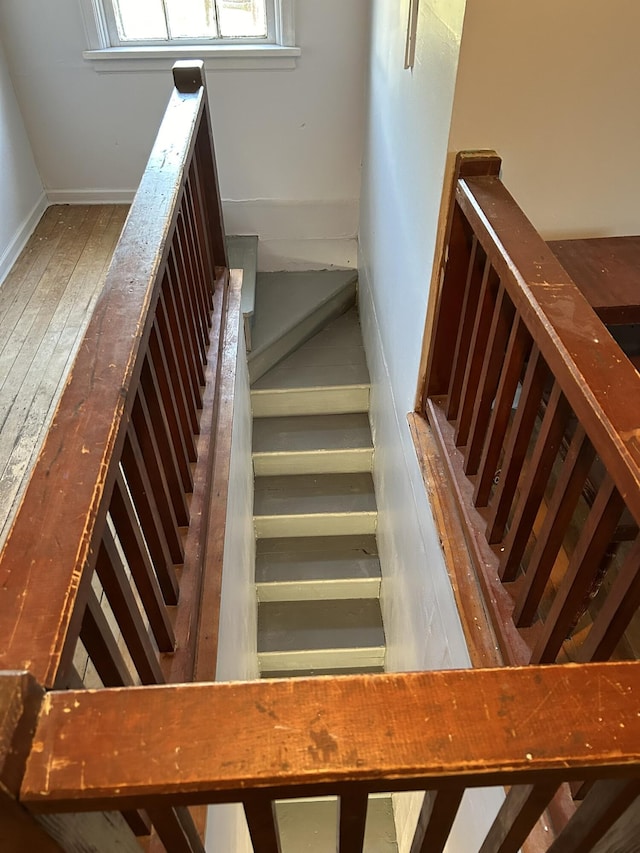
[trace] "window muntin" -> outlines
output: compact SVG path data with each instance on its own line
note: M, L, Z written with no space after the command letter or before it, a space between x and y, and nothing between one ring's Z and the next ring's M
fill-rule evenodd
M253 43L275 43L274 0L104 0L111 45L119 47L154 45Z

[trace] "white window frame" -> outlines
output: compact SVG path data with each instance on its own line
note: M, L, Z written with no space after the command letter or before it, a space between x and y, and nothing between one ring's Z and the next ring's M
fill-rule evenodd
M301 51L295 44L294 13L295 0L274 0L274 40L255 42L228 40L204 43L197 39L190 43L171 44L112 46L104 0L79 0L87 41L88 49L83 52L83 57L91 62L97 71L167 71L176 59L197 58L205 60L205 70L264 69L294 68Z

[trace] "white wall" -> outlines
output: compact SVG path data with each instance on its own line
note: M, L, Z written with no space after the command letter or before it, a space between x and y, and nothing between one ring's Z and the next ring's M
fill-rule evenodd
M538 0L534 3L515 0L468 0L464 29L450 143L451 149L494 148L502 156L504 182L545 238L640 232L640 171L634 161L640 135L640 111L637 94L640 89L640 52L637 45L640 28L640 4L631 0L562 0Z
M295 70L226 70L209 72L208 81L221 179L229 232L261 234L261 265L274 267L283 256L290 266L355 265L364 103L363 94L369 19L369 0L296 0L297 43L303 50ZM172 85L170 72L98 73L81 55L87 46L78 1L4 0L0 5L0 29L5 33L9 62L38 165L51 200L62 201L127 198L137 185Z
M252 419L248 371L244 338L241 334L238 350L232 438L232 448L229 482L227 525L225 533L224 556L218 655L216 681L251 680L259 677L257 650L257 604L254 580L255 552L255 539L253 523ZM210 852L251 853L252 849L243 810L238 803L212 806L208 808L205 847Z
M398 670L460 667L469 666L468 653L406 421L406 413L413 410L446 159L465 0L421 0L416 60L413 72L403 69L408 0L374 0L371 56L360 232L360 303L364 337L372 383L372 421L375 449L375 479L379 513L378 541L383 569L383 611L388 644L388 668ZM470 850L469 837L477 837L496 811L502 794L490 794L467 798L447 848L451 851ZM420 802L416 797L397 797L394 803L401 850L408 850Z
M0 185L2 189L2 203L0 207L0 283L3 280L46 207L46 200L12 84L2 41L0 41Z
M218 655L216 681L253 680L259 677L257 650L257 603L254 579L255 553L255 538L253 517L252 417L247 359L243 335L240 335L238 351L235 390L231 457L225 538Z

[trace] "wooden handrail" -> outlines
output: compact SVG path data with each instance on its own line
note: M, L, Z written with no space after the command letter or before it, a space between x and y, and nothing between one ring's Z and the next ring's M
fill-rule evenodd
M499 179L493 176L460 179L455 198L483 248L487 252L519 315L526 325L578 418L584 425L598 453L607 460L607 467L626 503L640 525L640 376L629 360L620 357L620 348L607 331L603 323ZM637 406L629 405L635 399Z
M552 662L598 589L609 558L622 540L636 540L618 572L610 597L599 610L593 629L573 654L577 660L605 659L612 654L635 612L640 516L640 376L579 290L499 180L499 158L493 154L460 156L451 203L440 286L420 408L432 428L462 523L462 532L478 577L504 661L513 664ZM589 517L575 523L582 531L574 546L568 546L566 571L555 564L578 505ZM421 436L414 416L413 435ZM544 597L546 612L537 617Z
M81 685L75 659L93 663L96 680L106 688L215 678L222 564L240 308L241 271L229 272L203 66L199 60L174 65L174 90L96 305L28 486L1 554L0 666L29 672L29 677L47 689ZM96 835L105 847L136 848L133 832L159 839L169 849L202 850L200 816L171 808L158 813L129 811L120 816L100 816L50 827L50 836L91 846ZM6 786L0 800L4 815L0 835L15 840L15 849L23 849L37 829L9 795L17 793ZM19 745L28 733L21 722ZM16 714L5 717L10 731Z
M368 794L378 791L428 790L413 849L443 850L466 788L511 784L511 793L482 844L482 853L516 853L561 782L574 779L593 780L592 790L561 838L589 838L593 846L640 793L640 720L635 699L640 689L640 665L636 662L355 676L218 684L176 685L96 691L53 691L42 698L20 794L22 804L35 814L121 809L146 809L152 816L165 814L168 807L199 803L239 802L244 805L256 853L279 849L279 832L274 809L275 799L333 794L341 798L340 851L361 852ZM118 745L108 759L89 760L96 742ZM565 732L558 741L558 718Z
M472 658L480 663L492 658L516 665L638 657L629 628L637 614L640 574L640 375L499 179L500 159L494 152L466 152L458 156L440 268L441 275L417 412L409 420L427 485L439 507L436 516L448 553L464 555L449 565ZM638 773L629 787L578 784L555 793L544 781L512 787L481 853L527 838L516 826L529 826L550 801L559 839L550 850L591 850L594 827L581 824L587 814L607 814L608 827L638 795ZM576 810L571 797L584 797L584 804ZM582 688L577 701L586 701Z
M203 407L199 386L204 383L207 358L215 387L224 345L228 287L227 260L202 63L179 63L175 73L176 84L184 87L174 91L106 277L105 284L77 356L34 471L0 557L3 594L0 627L0 666L27 669L43 684L51 688L69 669L121 459L129 441L144 440L128 435L129 425L158 420L158 413L145 411L153 403L166 411L166 437L158 426L154 441L167 440L165 455L176 452L175 463L190 478L189 462L195 462L197 434L201 430L195 411ZM171 564L180 564L205 543L202 539L183 555L181 541L168 525L168 574L156 558L154 567L168 603L174 605L178 592ZM188 523L185 494L193 490L193 482L177 483L168 482L172 499L182 501L165 510L179 527ZM182 385L162 386L177 370L170 362L183 367ZM217 400L211 397L202 418L216 417ZM213 346L209 346L210 310L214 310ZM187 408L188 426L178 423L180 409ZM191 511L207 506L208 494ZM169 465L165 477L179 473Z
M242 801L248 791L271 792L272 798L328 794L348 783L374 792L439 788L452 780L465 787L585 779L637 777L640 760L640 721L636 699L640 692L640 663L622 662L589 665L480 669L330 677L116 689L108 691L54 691L44 697L21 790L21 800L33 810L45 812L105 809L109 807L159 808L168 803L186 804ZM107 761L86 762L95 742L118 742L117 752ZM565 732L561 751L553 740L560 715ZM145 753L155 756L153 762L144 760Z

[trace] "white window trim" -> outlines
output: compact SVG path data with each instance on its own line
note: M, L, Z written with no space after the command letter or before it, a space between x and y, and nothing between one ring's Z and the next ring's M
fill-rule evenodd
M83 53L83 57L91 62L96 71L116 72L145 71L167 71L175 60L194 57L204 60L206 70L286 69L295 67L297 57L301 54L300 48L295 46L294 7L295 0L275 0L275 44L227 44L205 45L201 44L136 47L111 47L108 28L102 0L79 0L88 47Z

